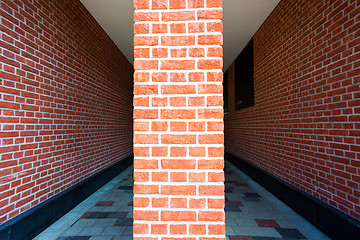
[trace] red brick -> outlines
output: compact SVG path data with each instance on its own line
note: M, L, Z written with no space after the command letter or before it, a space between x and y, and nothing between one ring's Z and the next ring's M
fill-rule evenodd
M179 235L187 234L187 226L183 224L178 224L180 225L170 225L170 234Z
M173 208L187 208L187 199L185 198L171 198L170 203L170 207Z
M171 147L170 150L170 156L173 157L185 157L187 154L187 148L183 147Z
M202 134L204 135L199 135L199 143L202 144L223 144L224 140L223 139L223 134Z
M158 61L156 60L134 60L134 69L137 70L154 70L158 69Z
M161 110L161 118L164 119L194 119L196 115L196 110L192 110L174 109L175 110L169 109L163 109L165 110Z
M141 157L141 156L144 157L148 156L150 155L149 151L149 147L136 147L132 148L134 149L134 155Z
M191 48L189 52L189 56L192 57L205 57L205 49L203 48Z
M151 224L151 234L167 234L167 225L165 224Z
M220 208L208 208L207 199L211 196L224 196L224 189L220 195L223 179L221 175L223 164L223 125L221 125L223 116L222 83L222 25L215 16L222 16L221 6L216 0L206 2L213 9L205 9L206 0L149 0L149 8L162 10L156 12L158 16L136 16L141 11L135 10L134 24L145 24L138 31L140 35L135 35L134 43L144 47L137 47L134 64L135 73L145 73L136 77L136 84L142 87L134 87L134 116L139 117L135 122L134 128L139 129L134 136L134 159L136 193L149 195L151 206L147 205L147 211L153 211L161 215L158 223L148 223L149 232L143 235L145 239L153 235L180 235L175 237L161 237L165 240L194 240L199 237L178 237L187 234L205 236L209 230L208 224L199 224L198 209L202 209L202 219L207 218L214 222L210 230L221 239L224 235L216 225L224 224L223 215L217 215ZM144 19L152 17L155 18L144 23ZM152 140L144 138L147 136L155 136ZM156 46L160 37L161 47ZM201 173L194 169L205 169ZM195 44L209 46L207 47L195 46ZM158 187L161 193L155 193ZM203 21L214 19L217 21ZM199 32L199 36L192 35ZM154 84L158 88L151 88ZM201 183L208 183L204 187ZM178 209L182 211L175 211L171 209ZM206 35L205 30L211 34ZM206 158L211 154L211 159ZM199 193L204 196L199 198ZM151 31L152 35L146 35ZM143 220L142 224L149 220Z
M134 15L134 20L135 22L144 21L155 21L159 20L159 13L153 12L135 12Z
M133 126L134 131L148 131L149 129L149 124L146 122L134 122L134 128Z
M210 22L206 24L207 28L207 31L210 32L223 32L223 23L221 22Z
M166 85L161 87L161 93L164 94L195 94L196 92L196 87L193 85Z
M223 131L224 129L224 124L221 120L221 122L208 122L207 129L209 131Z
M138 10L139 9L148 9L149 7L149 1L145 0L134 0L133 3L134 9Z
M223 106L223 97L221 96L211 96L207 97L207 106Z
M152 122L151 126L151 130L154 131L167 131L168 127L168 123L166 122Z
M186 97L170 97L170 106L173 107L186 107ZM177 118L180 118L185 117L186 113L185 115L181 115L181 116ZM168 116L171 116L171 114L169 115L168 113ZM169 113L171 112L166 112ZM180 111L182 111L181 109Z
M153 172L152 175L152 181L157 182L168 182L168 173L166 172Z
M220 47L223 43L223 39L222 35L201 35L199 36L198 37L198 43L201 45L220 45ZM155 41L154 39L153 41Z
M166 147L152 147L151 150L151 155L155 157L163 157L168 155L168 148Z
M152 81L155 82L166 82L167 80L167 73L159 72L157 73L153 73L152 76Z
M207 8L218 8L222 7L222 1L224 0L206 0L206 4Z
M199 119L222 119L223 117L223 109L199 109L198 111L198 115Z
M204 73L200 72L197 72L193 73L189 73L189 81L192 82L203 82L205 79Z
M220 209L224 209L225 205L225 203L224 199L210 199L212 198L208 199L208 204L209 208Z
M196 212L194 211L162 211L161 214L161 220L164 221L175 221L182 222L191 221L195 221L196 219Z
M148 160L136 159L135 157L134 162L134 168L137 169L158 169L158 160Z
M168 98L164 97L153 97L151 102L151 106L156 107L164 107L168 106Z
M156 48L152 49L152 57L159 58L164 58L168 57L168 50L165 48Z
M205 147L191 147L189 148L190 152L190 156L194 156L198 157L207 155L206 154L206 151Z
M169 0L169 8L172 9L185 9L186 7L186 0Z
M209 234L214 235L224 235L225 233L225 225L223 224L218 224L216 225L210 225L208 226Z
M223 57L223 49L220 47L215 47L213 48L208 48L207 56L210 57Z
M222 60L199 60L198 64L197 65L199 69L221 69L223 68L223 64Z
M196 163L196 161L195 160L181 159L163 159L165 160L161 160L161 167L164 169L195 169Z
M202 196L223 196L224 194L225 189L224 185L218 185L220 186L215 185L211 185L205 186L201 185L200 187L199 185L199 195Z
M161 194L164 195L181 195L185 196L190 195L195 195L196 193L196 186L187 185L185 186L180 186L166 185L162 185L161 188Z
M191 70L195 69L195 61L193 60L162 60L161 62L160 69L163 70ZM213 60L210 62L206 62L210 60L203 60L202 62L198 64L201 68L205 69L205 68L209 67L209 63L215 65L219 63L214 63L214 62L219 60ZM147 68L150 70L149 68L154 69L155 67L155 65L151 65L151 66ZM141 66L140 65L139 70L142 70Z
M159 186L157 185L144 185L134 184L134 194L158 194L159 192Z
M205 0L188 0L188 8L204 8L205 6Z
M204 106L205 104L205 98L203 97L189 97L189 106L194 106L192 107L199 106Z
M134 119L154 119L158 117L158 110L144 109L134 109L133 115Z
M144 224L134 223L133 226L133 233L136 234L148 234L149 232L149 228L148 224Z
M199 169L217 169L219 170L224 168L224 164L222 159L218 159L220 160L199 160Z
M171 172L170 175L170 182L187 182L187 173L185 172Z
M189 230L190 234L197 235L205 235L206 233L206 225L204 224L192 224L191 226L190 224Z
M193 198L189 200L189 206L190 208L194 208L198 209L205 208L206 206L206 199L202 198L198 199L196 199Z
M168 0L151 0L152 2L152 9L167 9L168 7Z
M200 211L198 215L199 222L200 221L214 221L219 222L224 221L225 217L225 215L223 211L216 212L212 211Z
M149 24L147 23L141 23L139 24L134 24L134 34L145 34L149 33Z
M171 73L170 76L170 82L186 82L186 75L183 73Z
M198 33L205 32L205 24L202 22L196 22L192 23L188 23L188 29L189 33Z
M200 173L190 172L189 175L189 181L192 182L205 182L206 178L206 174L204 173Z
M223 13L222 15L222 9L220 10L199 10L198 13L198 19L204 19L208 20L213 19L220 19L224 18L222 17Z
M171 122L170 125L170 130L173 131L178 132L182 132L186 131L187 128L186 123L187 122Z
M149 105L149 97L134 97L133 105L136 106L141 106L148 107Z
M193 11L180 11L178 12L165 12L161 13L162 19L162 20L166 22L167 21L182 21L195 20L195 12Z
M136 207L145 207L149 206L150 201L149 198L145 197L134 197L133 200L133 206Z
M186 24L184 23L175 23L170 25L170 29L171 33L186 33Z
M205 131L205 122L190 122L189 125L189 130L192 131Z
M170 54L172 58L185 58L187 55L187 50L186 48L182 48L180 49L172 49L170 50Z
M153 24L152 27L152 33L167 33L168 31L167 24Z
M161 143L164 144L195 144L196 142L196 136L194 135L185 135L165 134L161 136Z
M153 198L152 201L152 207L159 208L161 208L168 207L169 203L168 198Z
M149 180L149 173L145 172L135 172L134 175L134 181L139 182L148 182Z
M139 72L135 72L134 75L134 82L149 82L150 75L149 73Z
M133 219L135 220L139 220L158 221L159 216L159 212L158 211L142 210L133 210Z

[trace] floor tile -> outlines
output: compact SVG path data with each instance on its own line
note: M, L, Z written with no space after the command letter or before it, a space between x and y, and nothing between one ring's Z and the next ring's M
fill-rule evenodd
M129 218L120 218L115 222L114 226L132 226L133 223L133 219Z
M68 228L65 232L62 233L62 236L76 236L85 228L83 227L79 227L79 226L77 227L76 226Z
M105 227L102 233L100 234L102 235L106 235L119 236L123 235L124 231L125 231L125 227L111 226L113 227Z
M93 236L88 240L112 240L113 238L113 236Z
M100 235L101 233L104 229L104 227L85 227L76 235L83 236L87 236Z
M56 239L58 240L88 240L92 237L90 236L67 236L65 237L60 237Z
M115 236L111 239L114 240L133 240L133 237L131 236Z
M130 227L125 227L125 231L123 232L123 236L132 236L133 232L133 230L132 226Z
M112 206L114 203L114 201L101 201L97 202L96 206Z
M267 227L280 228L280 227L276 221L272 219L254 219L256 223L257 223L259 227Z
M104 219L98 219L94 225L95 226L99 227L103 227L114 226L114 225L117 220L117 218L108 218Z
M276 239L287 240L304 239L329 240L326 236L294 212L288 207L242 172L227 161L225 170L226 186L226 191L225 212L227 240L271 240ZM100 189L37 237L35 240L127 240L132 240L132 209L133 187L132 167L130 167L120 174Z
M72 226L81 227L89 227L94 225L96 221L96 219L80 219Z
M244 193L245 197L259 197L261 196L257 193Z
M306 237L300 232L298 232L300 231L296 229L284 228L276 228L276 229L280 234L283 238L287 238L302 239L306 239Z

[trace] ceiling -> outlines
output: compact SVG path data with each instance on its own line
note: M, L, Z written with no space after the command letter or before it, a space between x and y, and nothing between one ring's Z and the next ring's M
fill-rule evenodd
M226 70L268 16L280 0L223 0L224 14L224 70ZM132 0L80 0L83 4L112 39L115 43L128 59L131 62L133 62L133 9Z

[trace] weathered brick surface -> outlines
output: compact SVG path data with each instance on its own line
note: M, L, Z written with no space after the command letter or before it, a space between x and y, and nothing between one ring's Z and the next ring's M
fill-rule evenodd
M234 102L233 81L229 81L229 105L230 113L225 116L225 143L227 150L249 161L314 196L332 205L350 215L360 219L360 75L360 20L359 16L360 2L349 0L325 1L286 0L281 2L254 36L255 82L255 106L239 111L234 111ZM230 68L229 76L233 79L233 73Z
M138 0L133 2L135 10L134 19L135 64L134 95L134 154L135 160L134 171L135 175L134 192L134 239L198 239L202 236L207 236L211 239L225 239L224 216L223 130L222 89L222 0Z
M59 1L55 0L45 1L30 0L26 1L0 0L0 7L0 121L1 125L0 134L1 141L0 152L0 223L5 221L44 201L104 168L131 154L132 150L132 66L79 1L75 0Z

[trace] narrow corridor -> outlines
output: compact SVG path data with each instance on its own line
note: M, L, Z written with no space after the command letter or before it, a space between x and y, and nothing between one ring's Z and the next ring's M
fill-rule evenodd
M226 217L226 235L228 240L260 240L283 239L314 239L318 240L329 239L313 226L301 217L242 172L230 163L226 162L225 174L226 176L226 205L225 209ZM42 240L127 240L132 239L132 189L133 183L132 170L133 166L131 166L116 177L111 181L42 233L35 240Z

